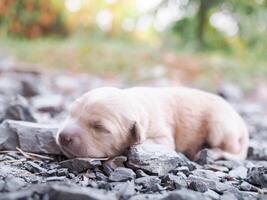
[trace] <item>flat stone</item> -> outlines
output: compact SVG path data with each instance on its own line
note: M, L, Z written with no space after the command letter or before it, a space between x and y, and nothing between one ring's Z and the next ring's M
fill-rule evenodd
M71 159L63 161L59 163L61 167L67 168L72 171L81 172L82 172L88 169L92 169L96 167L101 166L101 161L99 160L87 158L73 158L75 159Z
M18 146L24 151L28 152L48 154L62 154L57 144L55 138L58 127L59 126L50 124L48 125L36 123L21 121L9 120L5 120L1 125L1 129L5 130L0 132L0 149L9 150L15 150Z
M109 179L111 181L118 182L131 180L135 179L136 175L133 170L128 168L119 167L117 168L110 174Z
M161 176L165 175L170 171L174 169L179 166L188 166L190 162L184 155L177 153L173 150L172 150L165 146L157 144L145 143L141 144L132 146L128 152L128 163L127 161L128 166L134 169L141 169L148 174Z

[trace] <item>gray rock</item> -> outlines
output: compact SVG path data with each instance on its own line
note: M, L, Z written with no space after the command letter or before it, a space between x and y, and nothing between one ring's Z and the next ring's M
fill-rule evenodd
M57 169L50 169L52 170L47 170L45 174L43 175L49 176L53 176L57 175Z
M134 169L141 169L147 173L149 174L161 176L165 175L170 171L174 169L178 166L182 166L183 165L188 166L190 162L184 155L176 153L174 150L172 150L165 146L157 144L145 143L141 144L132 146L129 151L127 156L128 158L128 166Z
M68 169L66 168L60 168L62 169L58 169L56 172L57 175L60 176L68 176L69 174Z
M226 200L258 200L260 196L258 193L252 192L243 192L236 189L231 189L233 190L226 191L221 197L221 199Z
M157 200L161 199L167 195L157 194L139 194L134 196L133 195L130 199L129 197L129 200Z
M107 199L112 200L116 200L117 198L115 194L116 193L107 192L107 191L90 188L78 187L74 185L70 187L69 186L57 185L53 185L55 186L51 186L51 188L49 192L49 199L52 200L71 200L75 199L84 200L105 200Z
M250 191L257 192L258 190L258 188L252 185L245 181L243 181L240 186L240 189L244 191Z
M22 93L22 87L21 83L17 78L19 77L13 76L5 75L5 77L1 76L0 79L0 92L1 94L10 95L17 95Z
M4 180L0 179L0 192L2 192L4 190L5 182Z
M110 174L109 179L111 181L118 182L131 180L135 179L136 175L133 170L128 168L119 167L117 168Z
M175 174L182 172L180 173L182 173L186 175L187 177L190 173L189 168L186 166L180 166L182 167L178 167L173 170L170 171Z
M40 165L37 165L39 164L32 162L34 161L27 161L24 165L25 168L32 173L44 173L48 171L44 168L40 167Z
M211 199L212 200L219 200L220 199L220 195L217 193L209 189L207 189L209 190L203 193L204 195L205 196Z
M168 193L165 197L161 198L161 200L205 200L205 198L203 194L196 192L185 189L180 189L182 190L176 190Z
M247 171L248 171L246 167L242 166L238 167L230 171L229 174L231 176L237 178L245 179L247 176Z
M13 192L18 190L26 186L27 184L24 179L23 179L19 177L18 177L9 176L5 178L5 182L6 182L3 190L7 192Z
M116 185L114 185L112 190L117 192L120 199L127 199L132 196L136 193L135 190L135 186L133 181L129 181L125 182L118 182L114 184Z
M238 200L238 199L234 194L229 192L225 192L221 197L221 200Z
M43 112L47 112L53 115L57 113L62 111L63 110L65 105L64 104L64 100L63 96L55 94L53 95L42 95L36 96L31 99L31 102L34 108L39 111Z
M17 134L16 134L13 132L9 131L9 129L5 128L1 125L0 126L0 150L15 150L15 149L18 145L18 138Z
M123 156L118 156L116 157L115 157L109 160L104 162L103 165L103 169L106 174L106 175L110 176L110 175L112 172L113 171L118 167L125 167L124 164L125 161L126 163L127 157Z
M229 172L229 169L227 167L213 164L208 164L203 166L205 167L203 168L210 170L217 172L217 171L222 172Z
M21 191L18 191L14 192L4 193L0 195L0 200L11 200L26 199L30 199L33 193L33 191L29 190L25 190Z
M143 171L144 170L139 169L137 170L136 171L136 177L138 178L143 177L145 177L150 176Z
M18 145L23 151L36 153L53 154L61 154L61 152L55 141L55 136L59 126L51 125L47 125L36 123L26 122L22 121L6 120L1 124L0 141L0 149L15 150Z
M40 81L40 77L39 76L31 75L26 75L28 76L24 76L21 81L22 89L22 95L26 97L32 97L38 95L40 92L40 85L35 83L41 82Z
M233 189L233 186L229 185L231 184L214 181L206 178L204 178L191 175L188 178L188 180L189 182L194 181L200 181L205 182L208 188L214 191L219 193L223 193L228 190Z
M265 145L255 141L254 143L250 142L250 146L248 150L248 159L253 160L266 160L267 162L267 144L265 144Z
M137 185L142 186L142 191L146 191L146 192L150 191L154 192L158 190L157 186L155 185L160 184L161 181L160 180L157 176L146 176L148 177L144 177L138 178L136 179L135 182Z
M17 120L23 121L36 122L36 120L33 115L32 112L32 111L26 99L21 96L17 96L13 98L8 98L6 103L5 103L6 105L3 112L4 112L2 119L2 120L6 119Z
M61 167L67 168L72 171L80 172L84 171L88 169L92 169L97 167L100 166L101 166L101 161L99 160L87 158L73 158L75 159L71 159L60 162Z
M66 179L66 177L64 176L54 176L46 178L46 181L49 182L58 181L62 181Z
M241 89L238 85L230 83L224 83L224 84L219 87L221 88L219 88L217 93L224 98L230 101L237 101L241 99L242 99L243 95L243 93Z
M163 179L163 181L168 188L173 189L180 189L178 188L185 187L185 189L188 185L186 179L187 179L185 175L180 173L180 174L175 175L171 174L166 175Z
M214 157L209 149L202 149L202 150L198 152L195 158L195 162L201 165L210 164L214 162Z
M5 178L11 175L16 177L19 176L24 175L26 177L33 177L34 175L26 170L24 170L13 165L6 164L2 162L0 162L0 178Z
M216 173L212 171L203 169L197 169L191 172L191 173L196 176L205 178L215 181L219 181L219 179Z
M214 164L227 167L230 171L231 170L238 167L243 166L243 163L241 161L229 160L219 160L214 162L216 163Z
M102 181L103 181L107 182L108 181L108 177L105 175L103 175L105 174L99 171L96 171L95 174L97 180Z
M208 188L206 184L204 183L206 182L198 181L191 181L189 185L189 188L196 191L203 193L209 190L208 189Z
M248 182L254 185L262 187L267 187L267 168L263 167L254 167L250 169L249 168L247 179Z

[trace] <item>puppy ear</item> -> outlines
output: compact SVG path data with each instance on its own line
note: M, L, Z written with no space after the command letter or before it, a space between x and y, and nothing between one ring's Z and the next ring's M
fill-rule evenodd
M143 130L141 126L138 122L134 122L130 130L130 133L132 137L133 137L136 144L138 144L142 143L145 139L145 135Z

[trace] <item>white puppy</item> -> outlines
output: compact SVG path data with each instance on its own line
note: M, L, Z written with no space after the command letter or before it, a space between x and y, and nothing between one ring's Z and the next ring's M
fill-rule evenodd
M130 146L134 144L146 142L152 142L166 145L179 152L185 153L189 158L193 159L197 152L204 146L208 146L218 158L235 159L245 159L247 154L248 142L249 138L247 129L244 122L234 109L224 100L218 96L205 92L199 90L179 87L180 88L150 88L140 87L125 89L110 88L106 87L92 90L76 100L71 107L70 115L60 130L57 137L57 141L64 153L69 157L110 157L118 155L122 153Z

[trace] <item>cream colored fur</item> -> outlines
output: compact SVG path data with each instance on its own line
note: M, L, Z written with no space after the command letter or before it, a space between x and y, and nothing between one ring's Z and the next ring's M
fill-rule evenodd
M247 154L248 142L248 132L244 122L238 114L225 100L213 94L198 90L180 87L164 88L153 88L139 87L127 89L107 88L100 88L90 91L75 101L72 106L70 115L58 133L58 142L65 154L70 157L110 157L121 154L127 148L131 145L136 143L151 142L162 144L174 149L178 152L182 152L192 159L204 145L208 145L211 150L217 158L236 159L245 159ZM61 134L72 139L67 145L62 144L59 138Z

